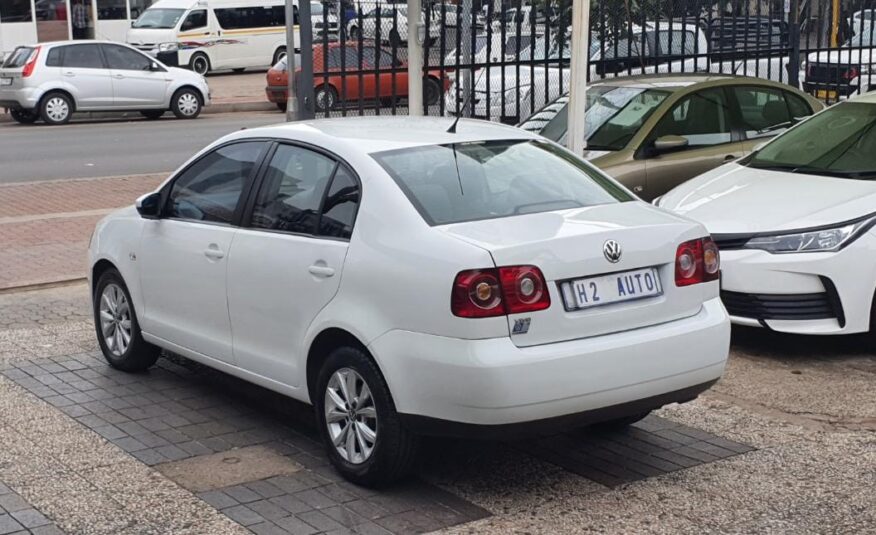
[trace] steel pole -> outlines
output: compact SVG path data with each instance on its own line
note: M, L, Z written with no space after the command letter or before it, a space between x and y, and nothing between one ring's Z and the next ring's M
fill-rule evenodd
M568 106L567 148L578 155L582 155L585 148L585 121L587 80L589 69L589 22L590 0L573 0L572 19L571 65L570 96Z
M423 47L426 29L420 22L421 6L421 0L407 0L407 20L408 72L408 112L410 116L424 116L423 95Z
M463 63L469 65L473 64L472 37L472 0L462 0L462 21L458 21L457 29L461 34L460 43L464 58ZM465 104L464 108L460 111L463 117L472 117L472 97L474 89L473 72L472 68L460 69L461 81L463 90L462 95Z
M285 9L286 35L286 58L288 78L287 93L287 104L286 117L287 121L295 121L299 119L298 106L298 101L295 91L295 73L296 69L295 52L295 32L294 28L295 22L295 12L293 0L286 0Z

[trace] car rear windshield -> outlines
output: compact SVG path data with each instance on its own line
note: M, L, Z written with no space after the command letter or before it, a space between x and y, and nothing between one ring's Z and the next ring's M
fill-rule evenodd
M437 225L505 217L517 215L575 208L632 200L631 195L615 183L559 147L547 142L527 140L500 140L428 146L377 153L373 156L395 180L429 225Z
M1 66L4 68L19 68L24 66L34 49L30 47L17 47Z
M741 162L752 168L857 179L876 180L876 161L873 156L876 151L876 104L845 102L833 106L807 120L783 134Z

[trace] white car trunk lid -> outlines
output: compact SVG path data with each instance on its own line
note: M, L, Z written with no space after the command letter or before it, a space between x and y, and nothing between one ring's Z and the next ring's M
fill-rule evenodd
M509 315L509 333L515 344L522 347L595 336L653 325L693 315L700 310L704 298L703 285L675 288L674 265L677 246L684 241L701 237L704 233L699 226L685 219L662 212L640 202L627 202L558 212L550 212L440 226L447 233L488 250L497 266L535 265L544 273L552 304L546 311ZM658 296L567 311L560 288L563 281L652 267L657 269L663 293ZM608 262L602 247L609 240L615 240L623 249L618 263ZM522 326L528 323L528 330L522 333Z

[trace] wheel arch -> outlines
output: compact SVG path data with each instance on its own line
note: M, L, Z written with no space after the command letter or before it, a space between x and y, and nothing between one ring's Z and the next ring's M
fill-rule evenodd
M341 347L354 347L362 351L370 358L386 382L386 377L377 361L363 342L355 335L349 331L339 327L329 327L324 329L316 335L310 344L307 354L306 365L306 383L309 401L315 405L314 393L317 379L321 365L332 351Z
M184 89L190 89L195 91L199 96L201 100L201 105L204 106L206 102L206 96L201 89L194 85L190 83L184 83L173 89L170 97L171 101L167 104L170 106L173 104L173 99L176 94L180 91Z
M37 110L41 109L44 101L49 95L53 94L58 93L62 94L70 99L72 106L71 114L76 112L78 108L76 98L73 93L69 90L65 88L53 87L54 88L47 89L43 92L38 101Z
M118 267L111 261L105 258L102 258L95 262L91 269L91 287L92 295L96 288L98 281L102 275L112 268L118 272L119 272Z

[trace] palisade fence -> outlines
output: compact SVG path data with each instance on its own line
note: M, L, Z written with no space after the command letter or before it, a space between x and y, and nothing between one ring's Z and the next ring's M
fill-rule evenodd
M458 4L423 0L420 36L424 43L424 108L426 115L475 117L515 124L568 91L571 53L588 53L590 58L589 80L657 73L710 73L754 76L797 86L828 102L871 89L872 85L871 60L876 22L876 0L733 0L717 2L706 0L591 0L589 50L571 50L571 0L459 0ZM407 114L407 4L370 0L329 0L311 5L315 10L313 29L302 26L302 47L313 46L312 65L307 61L299 89L313 87L313 93L303 92L317 116Z

